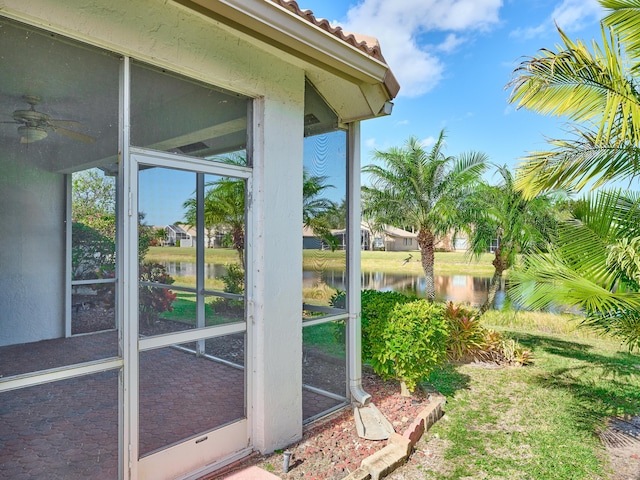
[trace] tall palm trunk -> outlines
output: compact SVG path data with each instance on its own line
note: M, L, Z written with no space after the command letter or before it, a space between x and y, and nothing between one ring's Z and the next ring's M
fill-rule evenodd
M494 273L489 286L487 298L483 305L481 306L479 311L480 315L484 314L489 309L493 303L498 290L502 283L503 272L507 267L506 260L502 256L502 251L501 247L498 247L495 252L494 260L491 262L494 266Z
M244 225L234 225L231 234L234 247L237 251L242 268L245 269L244 244Z
M432 303L435 299L434 265L434 250L435 238L433 233L428 228L421 228L418 233L418 243L421 253L421 261L425 276L425 290L426 298Z

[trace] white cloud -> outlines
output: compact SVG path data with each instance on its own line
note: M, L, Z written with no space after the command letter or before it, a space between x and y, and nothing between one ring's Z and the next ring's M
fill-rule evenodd
M456 50L458 46L464 43L465 39L452 33L448 34L445 40L438 45L438 50L446 53L450 53Z
M509 33L510 37L516 38L524 40L529 40L540 36L553 27L553 22L546 22L542 24L534 27L520 28L514 30Z
M455 34L461 32L467 34L474 31L485 31L499 22L499 12L503 0L406 0L400 1L378 0L363 0L348 11L346 20L342 26L348 31L376 36L380 41L384 56L401 85L401 95L412 97L420 96L433 88L442 80L445 66L438 53L443 52L451 52L463 42L464 38ZM443 37L433 43L438 46L430 47L418 41L419 36L428 34Z
M376 139L374 138L367 138L364 143L366 147L370 149L374 149L376 146Z
M560 5L555 8L552 14L552 18L558 25L562 29L568 32L574 32L583 28L588 24L603 17L603 9L597 0L564 0Z
M429 147L435 144L436 140L433 136L430 136L420 141L421 146L425 147Z
M564 31L568 33L576 32L593 23L598 21L603 17L604 11L598 0L564 0L557 5L549 16L542 24L526 28L513 30L510 35L513 37L528 39L534 38L555 29L555 23Z

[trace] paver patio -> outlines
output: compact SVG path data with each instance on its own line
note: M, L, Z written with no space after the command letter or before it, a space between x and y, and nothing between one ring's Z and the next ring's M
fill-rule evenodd
M6 392L0 394L0 479L22 480L38 478L56 479L96 479L105 480L118 478L118 371L109 371ZM244 370L206 357L200 357L181 349L167 347L141 353L140 361L140 418L139 449L142 456L171 444L244 417ZM117 356L117 335L114 331L0 348L0 376L5 377L82 362ZM303 418L310 418L344 402L309 390L303 390Z

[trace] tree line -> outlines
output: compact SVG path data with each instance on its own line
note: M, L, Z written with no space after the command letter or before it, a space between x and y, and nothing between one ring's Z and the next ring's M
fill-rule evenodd
M610 187L615 182L634 185L640 171L640 92L637 86L637 73L640 66L640 4L635 0L599 0L608 13L602 21L602 43L592 41L591 48L583 41L572 41L558 28L562 43L554 50L545 48L520 63L507 87L511 88L510 103L544 115L565 116L570 121L572 134L567 139L550 139L548 150L529 154L513 174L505 167L497 168L503 180L496 186L487 185L480 178L489 164L482 153L473 152L454 158L443 153L444 131L429 151L415 138L410 138L403 147L375 153L374 158L382 163L364 167L371 177L371 185L363 190L364 213L381 222L412 227L417 231L429 297L434 298L433 278L434 236L466 228L471 236L470 253L477 254L486 250L488 240L498 239L489 302L505 269L513 267L517 254L524 254L523 264L514 269L509 279L511 297L519 303L534 308L544 308L556 305L572 307L584 313L585 324L618 336L632 349L640 347L640 198L637 192ZM568 200L567 194L582 194L577 200Z

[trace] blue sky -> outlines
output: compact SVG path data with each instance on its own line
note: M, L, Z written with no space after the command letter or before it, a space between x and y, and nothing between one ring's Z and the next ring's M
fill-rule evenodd
M589 41L601 38L599 22L605 13L597 0L359 0L297 0L300 8L312 10L317 18L324 18L350 32L356 32L378 38L384 56L402 87L395 101L392 115L362 122L362 165L370 163L373 149L385 150L393 146L400 146L413 135L429 146L444 128L447 136L446 154L456 155L469 151L484 152L493 163L515 167L528 152L546 149L545 137L565 138L566 120L542 116L523 110L517 110L508 103L509 92L505 87L512 77L512 73L524 57L535 55L542 48L553 48L561 41L553 23L558 24L571 38ZM181 203L193 192L192 182L171 199L155 195L155 189L148 189L141 201L141 210L147 212L149 224L160 225L180 220ZM332 178L330 183L340 185L345 180ZM336 188L336 195L342 196L344 188ZM179 185L173 177L171 185ZM489 172L488 181L495 180Z
M472 150L483 152L496 164L515 166L527 152L546 149L545 137L565 138L566 119L540 116L522 109L517 110L507 102L509 91L505 87L512 77L512 72L524 57L535 55L540 48L553 48L561 41L553 23L557 23L572 39L601 39L600 22L604 12L597 0L365 0L359 1L333 0L297 0L300 8L312 10L317 18L324 18L350 32L357 32L378 38L384 56L402 86L391 116L362 122L362 164L369 163L372 149L384 150L392 146L400 146L412 135L429 145L446 128L447 153L453 155Z

